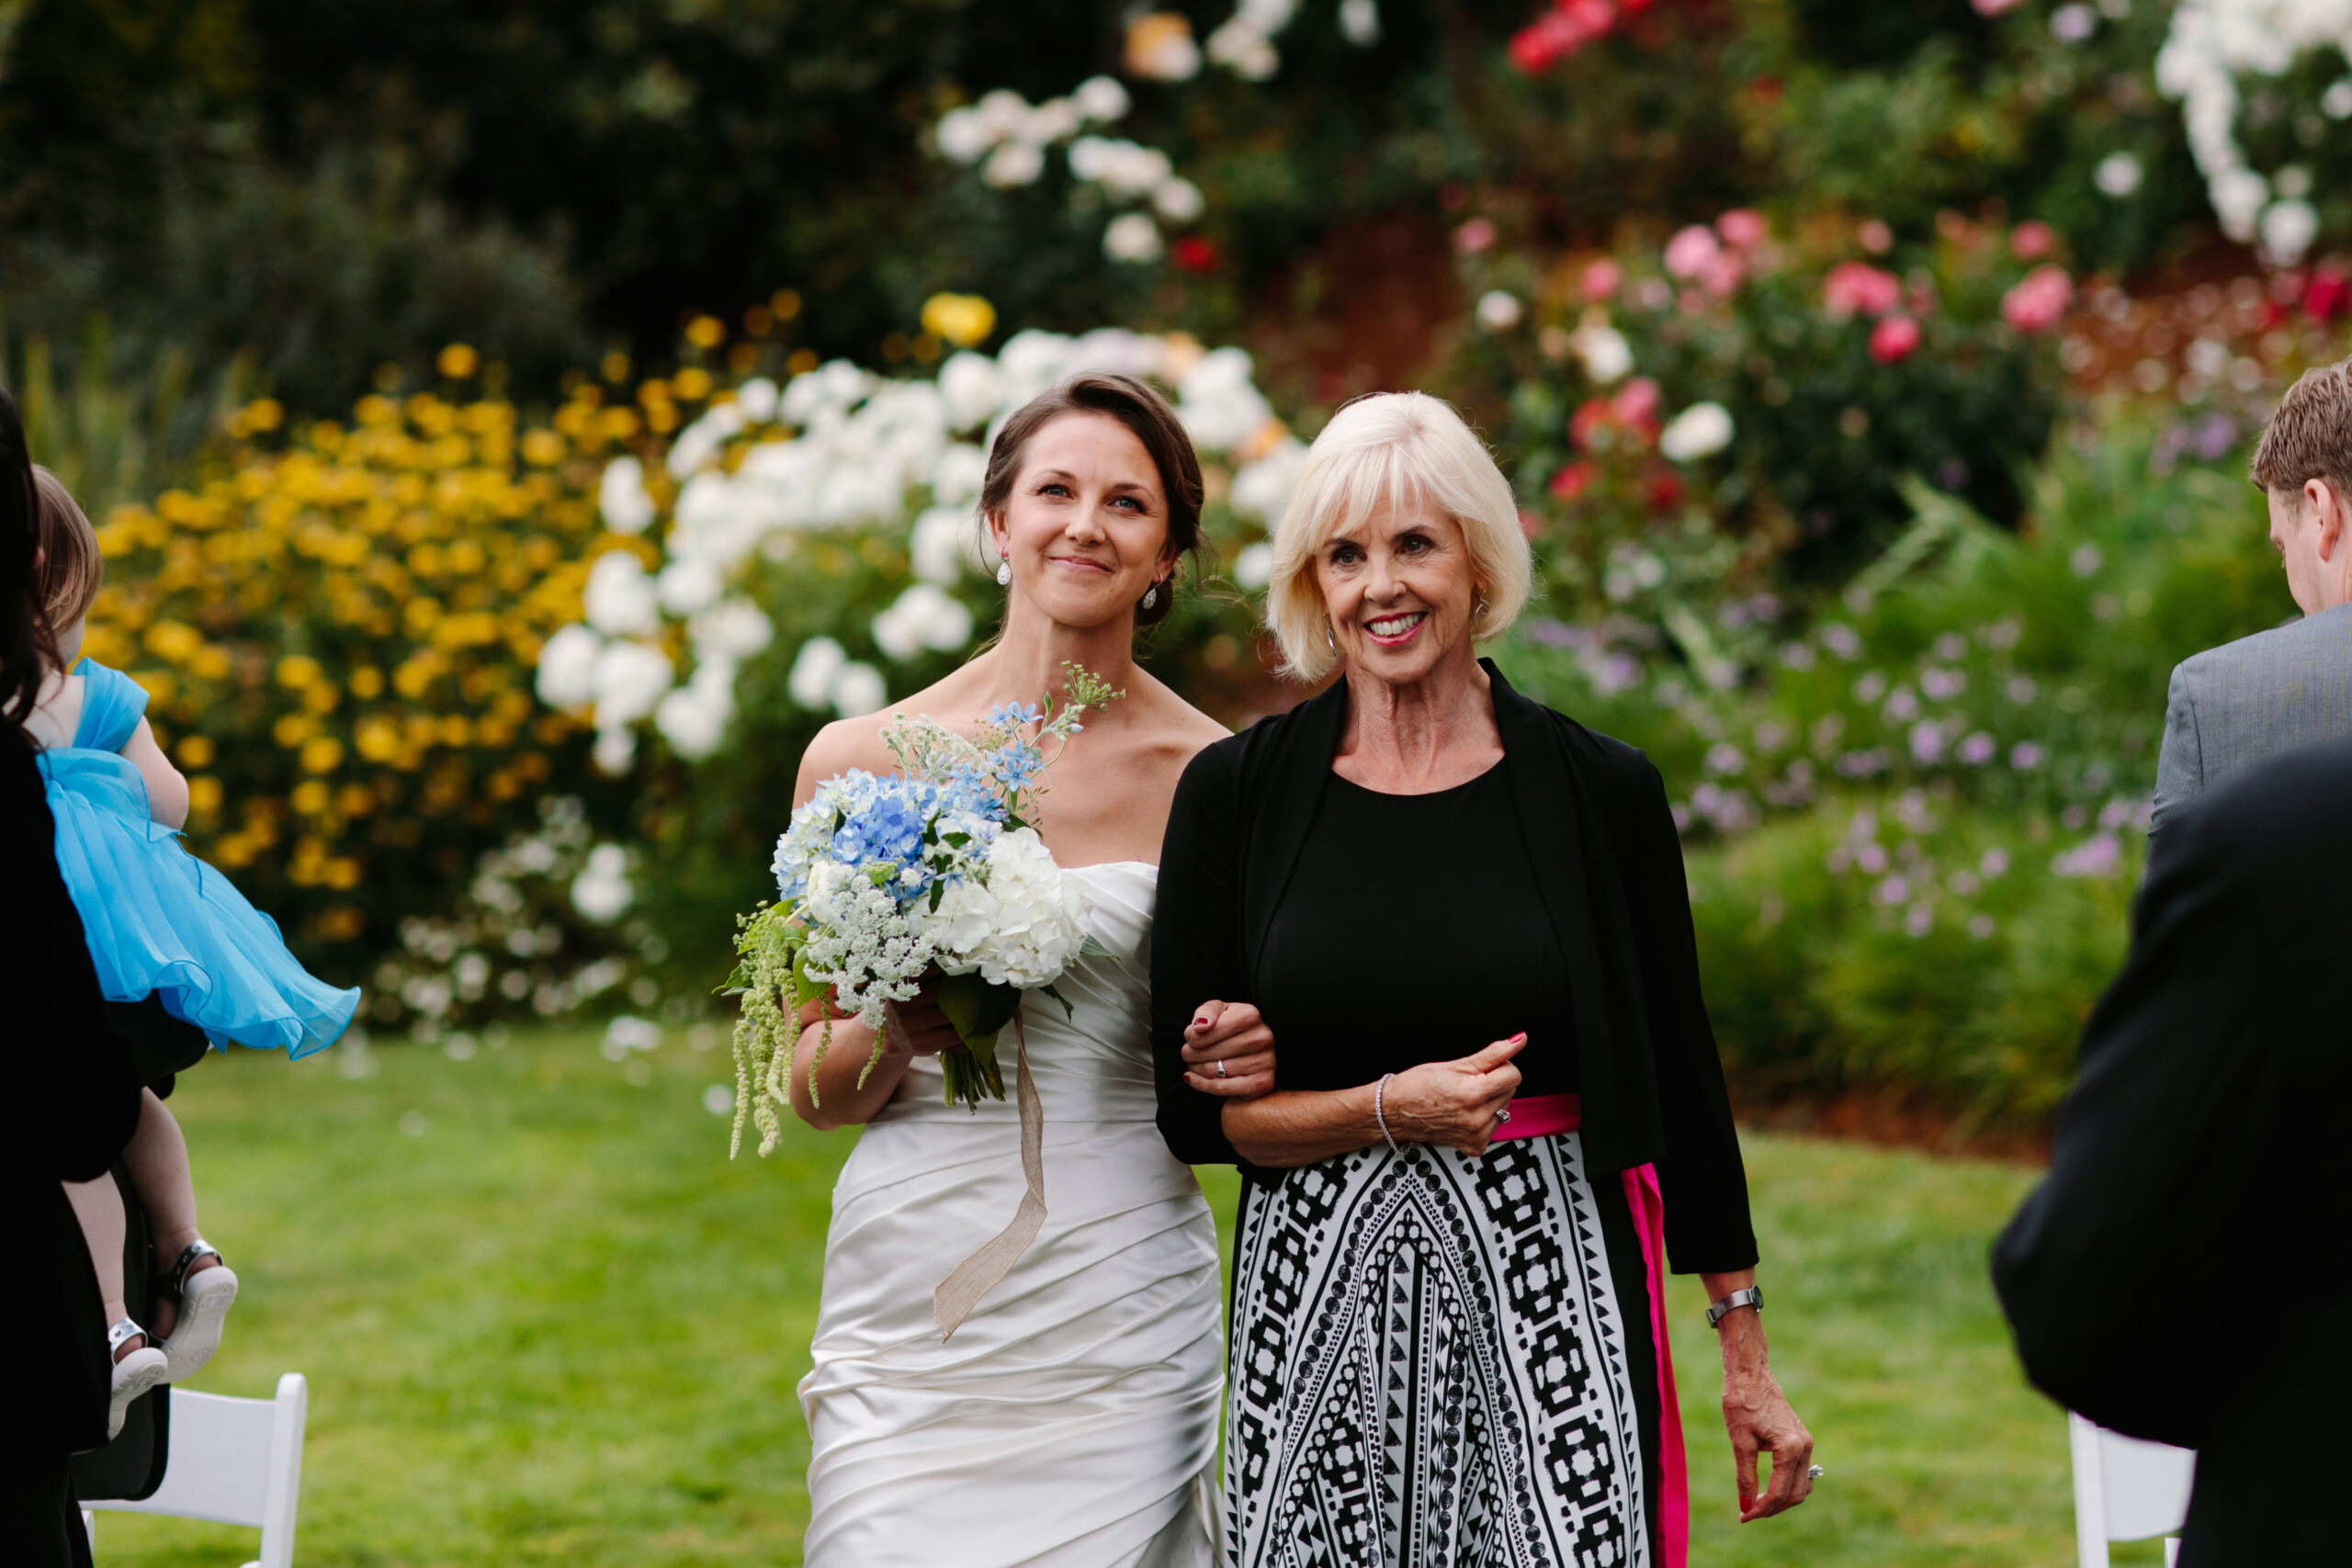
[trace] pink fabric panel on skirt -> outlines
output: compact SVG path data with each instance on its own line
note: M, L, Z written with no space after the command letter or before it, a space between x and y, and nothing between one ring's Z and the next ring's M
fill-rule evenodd
M1642 1248L1657 1374L1660 1414L1659 1537L1665 1557L1661 1568L1687 1568L1689 1525L1687 1460L1665 1314L1665 1247L1662 1198L1654 1166L1645 1165L1621 1172L1625 1198ZM1493 1143L1577 1131L1581 1123L1580 1097L1569 1093L1512 1100L1509 1121L1498 1127Z

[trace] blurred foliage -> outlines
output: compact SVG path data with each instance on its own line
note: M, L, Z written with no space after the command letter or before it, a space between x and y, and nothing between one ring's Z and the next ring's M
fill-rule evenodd
M351 423L311 422L279 444L282 408L264 400L236 415L237 460L216 477L102 515L99 535L108 577L89 619L87 654L130 672L149 691L158 739L191 779L190 844L285 925L299 952L336 977L353 977L362 955L391 944L402 919L447 911L481 853L538 820L537 797L582 773L578 726L535 705L528 674L545 632L576 613L599 456L638 425L632 412L571 404L553 425L524 428L509 403L463 396L454 384L442 393L363 400ZM451 369L471 371L465 351L451 351Z
M2294 615L2235 437L2184 460L2177 430L2110 406L2105 426L2078 423L2032 488L2026 529L1996 530L1949 497L1915 488L1920 516L1904 541L1804 626L1781 625L1771 661L1727 688L1698 680L1670 645L1609 637L1609 624L1528 623L1506 656L1512 676L1586 723L1644 747L1664 773L1690 847L1708 998L1734 1077L1756 1099L1894 1088L1991 1124L2033 1124L2048 1115L2069 1080L2081 1023L2123 953L2171 666L2183 657Z
M1583 615L1701 593L1711 577L1749 592L1841 578L1886 547L1911 511L1898 490L1905 476L1927 476L2005 524L2020 516L2019 476L2041 456L2057 406L2054 318L2023 333L2003 320L2002 302L2047 255L2048 230L2023 229L2021 240L1953 216L1899 276L1848 222L1823 220L1776 239L1754 213L1734 211L1713 227L1685 228L1660 255L1647 244L1600 256L1572 255L1539 273L1524 254L1490 253L1465 259L1475 288L1498 283L1531 295L1532 306L1510 328L1471 334L1449 370L1449 384L1496 437L1529 510L1556 521L1548 570L1565 603ZM1702 400L1728 412L1728 446L1677 464L1661 446L1660 425Z
M1927 245L1944 209L2052 220L2085 265L2132 271L2208 232L2202 191L2151 72L2165 8L2144 5L2063 43L2038 6L1987 18L1961 0L1853 9L1813 0L1660 0L1616 32L1532 77L1512 67L1504 44L1530 16L1525 0L1385 0L1374 40L1351 41L1328 5L1306 5L1278 36L1279 69L1261 82L1213 65L1186 82L1127 77L1135 107L1117 132L1164 151L1209 199L1183 245L1148 264L1106 258L1099 198L1052 157L1035 183L1002 191L928 150L939 114L1000 86L1042 100L1122 64L1129 6L877 0L462 4L428 0L318 7L268 0L31 0L0 51L0 288L14 329L72 341L92 310L109 310L127 342L184 344L202 364L249 348L266 390L313 414L343 407L381 362L419 368L452 337L479 344L536 398L599 339L664 355L686 310L735 318L790 287L809 302L793 344L866 361L909 352L920 301L944 288L994 299L1005 327L1179 326L1219 342L1334 311L1373 280L1354 245L1369 223L1391 218L1423 231L1482 212L1532 247L1610 244L1621 228L1700 220L1736 204L1883 217L1905 243ZM1430 295L1430 317L1380 359L1382 376L1408 375L1446 301ZM2143 172L2130 193L2102 194L2093 170L2120 151ZM1228 17L1220 0L1173 6L1204 37Z

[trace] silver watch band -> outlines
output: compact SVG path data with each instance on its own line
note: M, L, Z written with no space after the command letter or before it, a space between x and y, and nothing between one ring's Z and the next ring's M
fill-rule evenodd
M1760 1289L1753 1286L1730 1293L1709 1305L1706 1310L1707 1322L1711 1327L1717 1326L1726 1314L1743 1306L1752 1306L1760 1314L1762 1303Z

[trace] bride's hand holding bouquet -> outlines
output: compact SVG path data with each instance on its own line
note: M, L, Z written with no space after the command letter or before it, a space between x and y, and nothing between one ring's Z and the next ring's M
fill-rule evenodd
M737 1145L747 1119L759 1128L763 1155L775 1146L805 1023L820 1018L805 1080L812 1105L822 1106L818 1077L838 1021L854 1018L873 1037L858 1087L889 1051L941 1055L947 1100L976 1108L981 1098L1005 1098L995 1042L1028 988L1047 991L1077 955L1091 950L1083 899L1024 817L1043 790L1043 775L1089 709L1107 706L1118 694L1083 670L1069 665L1064 701L1043 709L1000 705L968 739L925 716L897 717L882 735L901 771L882 777L855 769L823 781L778 840L774 864L780 897L741 920L734 988L743 997L735 1039L738 1073Z

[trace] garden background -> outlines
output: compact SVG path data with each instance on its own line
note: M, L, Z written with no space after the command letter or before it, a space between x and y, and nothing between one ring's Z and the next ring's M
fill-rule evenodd
M2293 375L2346 353L2352 58L2335 9L2297 0L1209 0L1168 8L941 0L609 0L596 6L20 0L0 6L0 368L26 402L35 447L99 521L109 571L88 649L145 684L160 739L192 778L191 848L232 874L322 975L368 987L363 1027L338 1056L360 1085L382 1060L534 1104L513 1060L579 1051L615 1079L710 1078L733 916L761 897L800 750L818 726L926 684L993 629L971 507L992 422L1076 367L1125 367L1166 384L1209 463L1211 545L1145 649L1149 665L1228 724L1291 704L1257 620L1272 526L1307 441L1347 397L1407 385L1452 397L1480 424L1516 486L1540 563L1537 600L1496 656L1523 688L1651 752L1683 822L1710 1003L1749 1122L2029 1155L2051 1125L2082 1021L2123 950L2171 665L2294 614L2243 466L2262 418ZM191 1078L191 1125L240 1113L260 1081L247 1071ZM1952 1188L1992 1195L1951 1234L1987 1235L2016 1186L1951 1165ZM670 1168L686 1189L773 1174ZM682 1134L642 1157L696 1160Z

